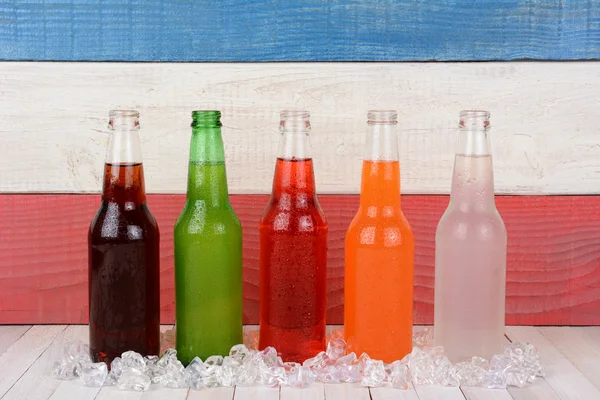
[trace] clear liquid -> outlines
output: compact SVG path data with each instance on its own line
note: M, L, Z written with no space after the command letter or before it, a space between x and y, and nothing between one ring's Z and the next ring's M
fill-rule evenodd
M494 201L492 163L491 156L467 156L457 155L455 161L451 203L438 224L436 235L435 268L435 297L434 336L435 344L443 346L452 362L466 361L475 355L489 359L502 351L504 338L505 294L507 237L504 224L496 209Z

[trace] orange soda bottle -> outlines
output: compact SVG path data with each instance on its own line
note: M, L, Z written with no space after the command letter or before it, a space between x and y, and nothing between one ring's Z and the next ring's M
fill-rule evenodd
M401 209L400 188L400 170L398 152L398 140L396 131L397 115L396 111L368 111L368 129L365 158L363 162L359 210L349 226L345 240L345 295L344 332L349 350L359 354L366 352L371 358L382 360L387 363L401 359L412 350L414 260L414 235Z

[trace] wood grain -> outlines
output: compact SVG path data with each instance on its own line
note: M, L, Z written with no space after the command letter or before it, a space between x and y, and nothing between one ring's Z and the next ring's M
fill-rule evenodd
M52 326L35 326L30 329L15 343L5 352L0 357L0 397L4 397L7 392L12 389L15 384L34 362L35 360L39 358L54 341L57 336L66 329L66 326L60 325L54 325Z
M545 379L549 385L561 399L595 399L600 398L600 392L562 353L534 327L507 327L506 332L509 338L513 341L524 341L532 343L536 346L540 354L540 358L544 364L546 375Z
M224 0L215 2L174 1L154 0L119 2L68 2L56 0L32 0L25 2L5 2L0 15L0 60L193 61L355 61L475 60L540 59L583 59L600 58L600 30L597 22L599 7L595 1L493 0L476 1L400 0L373 3L365 0L346 1L305 0L301 3L289 2L247 2L243 0Z
M497 205L508 229L507 324L560 325L600 325L600 196L497 196ZM0 195L0 323L87 323L87 228L99 205L99 195ZM433 323L434 243L435 228L448 203L447 196L403 196L403 208L416 236L415 279L415 324ZM329 224L328 301L328 324L343 324L343 241L347 227L358 208L358 196L319 196ZM244 261L244 323L258 323L258 221L269 197L260 195L248 196L233 195L231 201L242 222L244 233L243 255ZM174 312L173 241L172 229L184 202L183 195L150 195L148 203L161 228L161 322L173 324Z
M104 158L109 135L107 125L108 111L113 108L137 108L141 113L141 138L149 193L182 193L186 190L191 114L194 109L220 109L223 113L223 127L230 192L239 194L270 193L278 144L279 111L293 106L311 110L312 144L319 193L358 194L366 128L366 111L375 108L397 108L403 194L449 194L459 113L461 109L483 108L491 111L491 135L496 191L502 194L600 194L600 158L598 148L600 62L562 63L544 62L494 63L357 63L227 64L91 63L0 63L0 121L0 139L6 150L0 158L0 192L21 193L95 193L100 192Z

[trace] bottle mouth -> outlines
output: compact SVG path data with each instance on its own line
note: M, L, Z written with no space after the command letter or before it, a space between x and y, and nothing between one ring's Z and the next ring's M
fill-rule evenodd
M309 111L305 110L301 110L287 109L289 110L284 110L280 112L280 116L281 120L294 119L306 119L310 118L310 114Z
M192 112L192 122L191 127L221 127L222 124L220 120L221 116L221 112L217 110L196 110Z
M139 129L139 117L140 113L136 110L110 110L109 113L109 121L108 125L110 129L115 129L118 127L121 129L131 129L135 130Z
M490 117L490 112L485 110L462 110L459 115L460 118L482 118L489 119Z
M109 118L139 118L139 112L135 110L111 110L109 113Z
M397 124L397 110L369 110L367 114L368 124Z
M490 129L490 123L489 119L491 115L489 111L483 110L464 110L459 113L459 128L470 129Z

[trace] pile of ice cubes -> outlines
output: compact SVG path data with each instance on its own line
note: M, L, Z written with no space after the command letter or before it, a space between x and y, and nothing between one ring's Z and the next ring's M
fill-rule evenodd
M154 356L144 356L132 351L126 352L112 362L109 373L106 363L91 363L88 346L80 342L68 344L61 359L54 364L53 375L66 380L79 378L86 386L97 387L115 385L122 390L146 391L153 382L168 388L190 388L198 390L202 388L259 385L274 387L285 385L301 388L306 387L317 381L325 383L359 383L364 386L375 387L388 382L395 388L407 389L413 385L477 386L495 389L505 389L507 385L521 387L545 374L536 348L528 343L512 343L506 346L503 354L494 356L490 361L476 356L469 362L463 362L453 365L444 354L442 347L432 345L432 333L428 328L416 333L413 339L413 351L402 359L389 364L379 360L374 360L364 353L359 357L354 353L346 353L346 344L339 333L335 333L328 342L327 349L302 364L282 361L273 346L260 351L256 350L256 334L246 338L246 343L234 346L227 357L212 356L203 361L197 357L185 368L177 358L176 350L168 347L161 358Z

